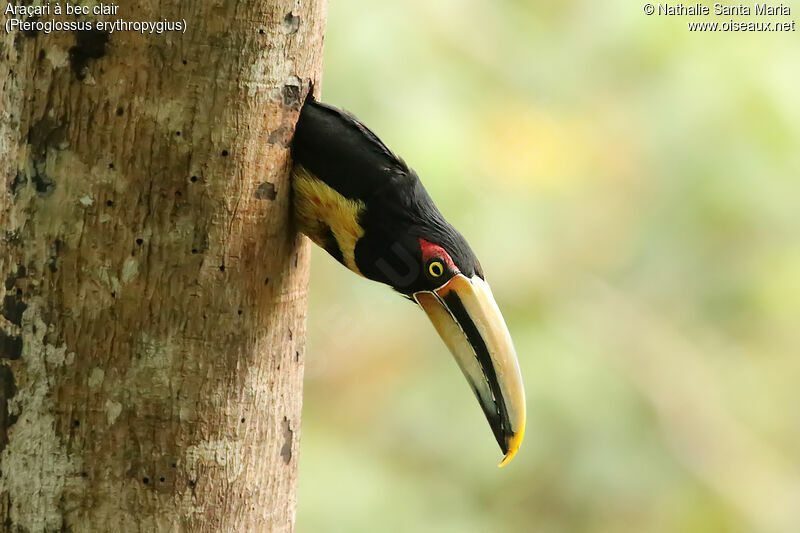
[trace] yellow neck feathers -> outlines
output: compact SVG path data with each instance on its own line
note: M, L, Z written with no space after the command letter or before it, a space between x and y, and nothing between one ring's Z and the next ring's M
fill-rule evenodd
M341 253L345 266L357 274L362 275L355 263L354 254L356 243L364 234L364 230L358 223L359 215L365 207L363 201L347 199L312 174L301 165L295 164L292 175L292 183L294 191L294 211L299 230L320 246L327 249L332 234Z

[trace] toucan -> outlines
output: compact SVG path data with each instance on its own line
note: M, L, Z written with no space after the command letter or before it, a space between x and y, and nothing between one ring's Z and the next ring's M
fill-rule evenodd
M423 309L457 362L479 402L504 456L499 466L507 464L519 449L525 430L525 396L519 365L509 332L477 258L465 239L441 214L415 172L354 115L318 101L309 95L302 106L291 146L293 211L298 229L347 268L368 279L388 285Z

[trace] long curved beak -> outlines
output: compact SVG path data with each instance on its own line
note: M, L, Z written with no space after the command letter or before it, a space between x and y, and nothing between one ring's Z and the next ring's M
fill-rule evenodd
M423 291L412 294L414 298L426 313L457 362L478 400L491 427L498 443L505 456L499 466L504 466L514 457L523 440L525 425L525 404L524 389L515 351L508 329L487 283L478 276L471 278L458 274L441 287L433 291Z

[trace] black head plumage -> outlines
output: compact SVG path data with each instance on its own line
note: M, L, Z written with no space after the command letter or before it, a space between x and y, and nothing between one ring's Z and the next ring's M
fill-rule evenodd
M387 284L406 295L434 288L459 272L469 277L476 274L483 277L480 264L463 236L443 217L415 172L390 150L374 133L351 114L308 98L302 109L292 146L292 158L309 172L347 199L363 202L364 208L357 221L365 232L355 245L355 264L365 277ZM427 252L437 251L446 270L441 276L431 276L428 269L425 242L441 250L427 247Z

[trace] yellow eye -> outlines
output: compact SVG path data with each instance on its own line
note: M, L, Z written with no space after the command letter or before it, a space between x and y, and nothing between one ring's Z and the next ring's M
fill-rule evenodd
M435 261L430 264L428 269L431 276L439 278L444 272L444 268L442 263L438 261Z

